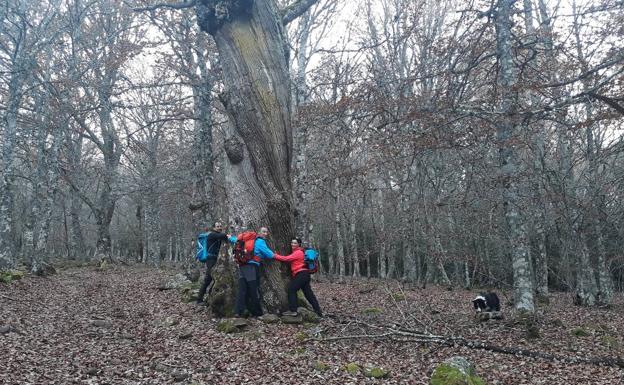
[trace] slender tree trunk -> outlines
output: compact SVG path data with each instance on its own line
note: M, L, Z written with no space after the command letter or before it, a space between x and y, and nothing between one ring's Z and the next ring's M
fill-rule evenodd
M614 295L614 287L611 275L606 260L606 250L604 244L604 239L602 233L602 227L597 219L594 223L596 235L597 272L598 290L598 303L601 305L608 305L612 304Z
M589 194L587 227L583 229L590 234L595 232L596 245L595 252L588 255L594 255L594 261L587 261L596 271L595 277L581 277L593 281L589 286L588 281L583 283L583 291L588 287L596 290L591 296L585 295L592 303L583 303L587 305L599 304L608 305L613 301L613 283L606 262L606 253L602 237L601 214L603 204L600 188L602 184L600 180L598 158L601 143L596 139L596 127L598 123L593 122L594 113L592 104L585 102L585 112L587 121L585 130L586 138L586 154L588 166L588 184L587 189ZM589 67L582 46L579 22L575 17L573 27L576 43L577 54L583 71L588 71ZM591 88L590 79L586 78L582 80L584 91ZM576 14L576 3L572 2ZM586 262L583 255L581 263ZM592 296L596 298L591 300Z
M352 258L353 264L352 273L353 277L360 277L360 261L358 252L357 237L356 220L356 216L355 207L353 207L351 211L350 229L351 241Z
M3 117L5 129L3 133L2 152L2 172L0 178L0 270L4 270L12 268L15 263L14 257L16 249L14 241L12 228L13 224L13 185L15 166L15 150L17 131L17 123L18 109L21 103L21 71L14 71L11 75L11 79L9 83L5 113Z
M46 166L46 170L43 176L45 183L40 190L40 211L39 215L35 217L34 248L34 254L46 262L49 256L48 240L49 236L55 197L57 193L60 173L58 171L58 162L62 140L62 133L56 128L53 134L53 141L44 160Z
M308 132L306 124L300 124L295 127L294 136L295 140L294 145L294 178L293 189L295 196L296 211L298 214L296 218L296 234L302 236L305 242L310 240L309 228L310 224L308 209L308 201L307 192L309 188L307 181L307 144ZM297 64L297 71L295 77L294 95L297 106L304 104L308 98L308 91L306 83L307 51L307 46L310 34L311 20L310 11L303 13L299 20L300 26L302 32L300 36L298 54L296 58Z
M344 281L345 275L345 262L344 241L342 233L341 212L341 198L340 183L339 178L335 178L335 228L337 261L338 265L338 273L340 281Z
M544 131L542 126L539 124L531 134L534 149L533 156L533 168L534 174L532 177L531 188L537 212L536 215L537 219L533 227L534 231L534 238L537 245L537 252L534 257L534 264L535 290L537 295L541 297L548 297L548 269L545 243L546 239L544 228L546 224L545 220L543 199L541 193L541 189L540 176L543 175L543 170L541 160L544 156ZM533 6L532 0L523 0L523 4L526 36L530 39L535 39L536 37L534 25ZM529 90L527 94L532 109L537 107L540 102L540 98L536 93ZM528 72L529 76L533 76L529 80L534 83L536 77L532 72ZM525 127L526 130L532 130L528 123Z
M391 244L388 251L388 263L387 278L396 278L396 274L397 266L396 268L397 249L395 245Z
M110 226L116 205L117 197L114 191L117 186L117 176L121 153L121 147L119 139L113 123L112 114L113 107L111 101L113 85L117 74L109 72L98 90L98 94L100 105L100 110L98 110L100 130L102 138L100 145L104 161L104 168L97 201L94 214L96 218L96 222L98 229L98 236L96 244L96 259L107 259L112 260L111 249L111 245Z
M386 278L387 276L386 254L385 225L385 213L384 206L383 193L382 189L378 189L377 192L378 206L379 210L378 217L374 219L379 225L379 235L377 238L379 248L378 259L378 278Z
M516 77L512 55L511 20L514 0L499 0L495 20L497 44L497 54L499 61L499 77L498 81L501 91L500 113L502 113L498 123L497 132L499 143L500 168L503 182L503 202L509 234L509 241L511 249L514 286L515 308L519 310L530 312L534 311L533 287L532 283L528 241L524 222L518 206L520 202L519 189L517 177L518 171L518 156L514 148L513 141L516 134L517 93L514 89L516 82Z

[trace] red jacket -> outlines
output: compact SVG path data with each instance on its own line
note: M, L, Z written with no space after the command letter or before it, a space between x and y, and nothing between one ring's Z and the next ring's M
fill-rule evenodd
M284 262L290 263L291 274L294 279L297 273L308 270L306 265L304 261L304 252L302 248L296 247L290 255L285 256L274 254L274 259Z

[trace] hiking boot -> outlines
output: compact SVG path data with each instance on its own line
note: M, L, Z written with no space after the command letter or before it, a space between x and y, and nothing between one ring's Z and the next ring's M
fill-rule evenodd
M295 311L286 311L282 313L282 316L284 316L297 317L298 315L299 314Z

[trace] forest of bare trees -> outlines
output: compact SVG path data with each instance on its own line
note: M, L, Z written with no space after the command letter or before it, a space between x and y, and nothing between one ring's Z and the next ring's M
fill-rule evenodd
M471 0L239 1L226 19L219 15L223 1L200 0L169 7L145 0L7 0L0 5L0 171L0 271L25 264L34 272L46 263L108 259L127 263L188 264L193 258L193 240L200 229L218 219L237 226L271 226L276 248L283 251L295 232L321 251L322 273L340 279L359 276L397 279L423 286L430 284L515 288L515 308L529 311L551 290L571 291L580 305L607 305L624 286L624 7L622 1Z

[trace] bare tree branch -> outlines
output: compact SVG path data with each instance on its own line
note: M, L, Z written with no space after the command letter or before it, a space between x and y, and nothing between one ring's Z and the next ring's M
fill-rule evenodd
M556 83L552 83L544 85L545 88L559 87L574 83L580 80L587 78L597 72L601 70L620 63L624 60L624 52L621 51L617 54L613 56L613 58L602 63L573 78L564 80Z
M467 348L491 351L496 353L509 354L529 357L552 361L565 362L575 364L582 364L601 365L613 367L624 368L624 360L618 357L602 357L586 356L582 357L572 356L564 356L541 351L535 351L520 347L494 345L486 342L476 340L472 340L459 336L453 336L437 335L426 332L401 328L376 325L360 321L355 318L355 323L367 328L375 329L381 331L376 334L368 333L352 335L341 333L343 335L337 336L329 336L318 338L310 338L305 341L318 341L322 342L351 339L389 339L394 341L407 342L413 342L436 343L449 346L462 346Z
M284 26L285 26L304 13L313 5L319 1L317 0L299 0L294 3L286 7L279 12L282 16L282 22Z
M184 1L180 3L158 3L151 5L143 7L133 7L133 11L138 12L148 11L152 11L163 8L176 9L176 10L190 8L196 5L196 0L187 0L189 1Z
M588 92L587 95L603 102L611 107L621 114L624 115L624 106L619 103L619 101L623 101L624 99L624 98L613 98L602 95L600 95L594 92Z

